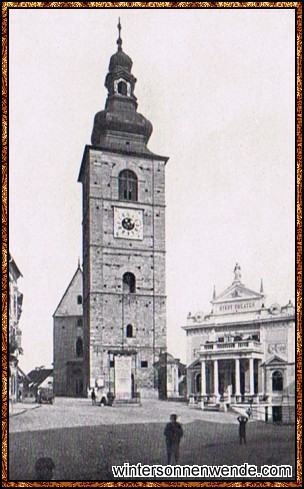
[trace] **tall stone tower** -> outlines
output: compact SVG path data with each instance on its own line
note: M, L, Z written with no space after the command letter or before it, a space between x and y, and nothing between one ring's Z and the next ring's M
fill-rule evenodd
M83 296L84 322L84 366L86 387L103 386L118 397L127 398L165 396L166 380L158 374L155 365L166 351L165 241L165 164L169 158L154 154L146 147L152 132L152 125L144 116L137 112L137 101L134 91L136 79L131 72L132 60L122 49L121 29L120 22L117 52L111 57L105 83L108 93L104 110L97 113L95 117L90 147L86 145L78 179L83 185Z

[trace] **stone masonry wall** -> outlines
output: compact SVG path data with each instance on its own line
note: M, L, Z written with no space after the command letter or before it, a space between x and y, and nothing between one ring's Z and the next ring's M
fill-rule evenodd
M54 383L55 395L59 396L63 396L67 395L67 361L71 361L76 360L76 341L78 336L82 337L83 332L82 325L82 316L70 316L68 317L56 317L54 320Z
M165 285L165 162L126 155L111 154L89 147L83 180L84 186L83 241L84 247L84 301L85 341L90 357L86 359L87 369L87 378L92 382L107 375L107 350L128 347L137 350L138 372L138 387L152 389L155 383L153 363L158 360L159 353L166 348L166 308ZM143 210L143 241L137 240L113 238L114 206ZM124 169L129 169L135 172L138 178L138 202L118 201L118 174ZM123 295L123 285L122 278L125 272L132 272L136 278L136 293ZM126 338L126 324L132 324L135 338ZM141 360L148 361L148 367L141 368Z

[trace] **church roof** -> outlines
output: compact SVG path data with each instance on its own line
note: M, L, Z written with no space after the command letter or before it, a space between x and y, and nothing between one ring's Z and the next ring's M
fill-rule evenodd
M34 383L34 384L39 385L48 377L51 375L53 375L53 369L37 369L30 371L28 375L27 376L27 380Z
M56 309L52 317L73 316L82 316L83 311L82 304L82 299L80 305L77 300L78 295L82 297L83 283L83 273L79 265L74 275Z

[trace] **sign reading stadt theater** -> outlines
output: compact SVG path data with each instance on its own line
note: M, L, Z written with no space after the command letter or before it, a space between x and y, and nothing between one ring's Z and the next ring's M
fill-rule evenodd
M252 301L245 301L243 302L237 302L228 304L224 304L220 305L218 309L219 309L220 312L234 312L240 310L242 310L255 309L257 306L256 302Z

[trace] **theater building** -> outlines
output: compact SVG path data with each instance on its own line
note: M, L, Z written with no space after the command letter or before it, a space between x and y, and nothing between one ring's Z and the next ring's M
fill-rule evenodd
M295 309L290 300L287 305L281 306L276 303L267 308L262 280L259 293L242 284L240 267L237 263L234 272L234 279L231 285L217 296L214 290L212 302L212 311L208 314L198 313L194 315L189 314L186 325L182 327L187 333L187 396L198 400L203 409L212 406L250 407L253 417L264 420L293 422L295 417Z

